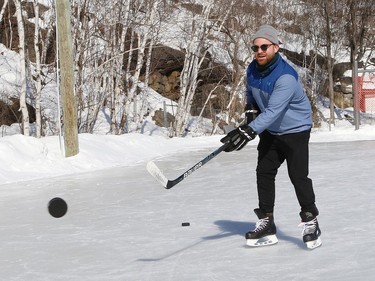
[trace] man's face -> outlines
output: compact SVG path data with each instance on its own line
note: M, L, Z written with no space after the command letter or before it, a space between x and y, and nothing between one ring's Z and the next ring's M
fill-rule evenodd
M254 56L259 65L265 65L271 61L272 60L279 49L279 45L273 44L269 40L262 38L256 38L253 43L253 46L258 46L258 51L254 52ZM264 52L261 47L263 44L263 48L265 48L264 46L268 46L268 47Z

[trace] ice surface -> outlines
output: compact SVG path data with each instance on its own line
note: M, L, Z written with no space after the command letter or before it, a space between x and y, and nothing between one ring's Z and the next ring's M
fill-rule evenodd
M240 152L222 153L192 175L168 191L146 172L145 161L129 166L22 182L14 182L0 186L0 235L1 239L0 264L0 276L2 280L148 280L153 281L180 280L341 280L372 280L375 275L374 260L374 242L375 228L373 223L375 211L374 173L375 141L354 141L350 142L312 142L310 148L311 165L310 175L314 183L320 215L323 245L314 251L305 249L299 227L299 207L284 165L280 169L277 179L277 193L275 215L279 241L277 245L260 248L245 247L244 233L254 227L256 218L252 211L257 205L255 179L256 145L249 145ZM167 177L174 178L213 150L207 147L160 157L156 161ZM67 215L58 219L51 217L47 211L48 200L58 195L67 201L69 207ZM180 223L189 221L191 226L182 227Z

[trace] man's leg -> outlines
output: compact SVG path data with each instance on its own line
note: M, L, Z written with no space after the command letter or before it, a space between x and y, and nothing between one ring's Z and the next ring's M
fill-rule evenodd
M258 145L258 160L256 172L257 180L257 186L259 203L259 207L263 212L268 213L272 213L273 211L275 200L275 179L278 169L284 160L284 157L278 151L276 145L276 138L272 135L267 132L263 132L260 136L260 141Z
M308 176L309 172L309 150L308 146L310 135L310 131L306 131L300 133L290 134L279 137L284 152L286 156L287 166L290 179L294 187L302 211L311 212L314 216L318 216L318 211L315 205L315 196L312 181Z

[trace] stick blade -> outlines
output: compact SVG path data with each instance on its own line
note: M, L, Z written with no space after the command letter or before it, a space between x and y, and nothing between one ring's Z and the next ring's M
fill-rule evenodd
M165 188L167 188L168 180L157 166L153 161L149 161L146 166L147 171Z

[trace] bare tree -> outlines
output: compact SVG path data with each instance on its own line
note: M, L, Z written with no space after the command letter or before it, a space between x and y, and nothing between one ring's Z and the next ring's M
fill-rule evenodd
M205 47L205 39L209 33L208 18L213 7L213 1L209 1L203 8L202 15L196 14L192 15L191 30L185 51L185 56L184 65L180 79L180 96L176 116L176 122L174 130L175 136L181 136L185 131L194 95L199 81L197 80L199 68L202 63L207 51Z
M97 9L101 2L80 0L75 9L75 39L77 79L77 96L79 103L80 131L93 132L99 111L109 109L108 118L110 122L110 134L121 134L132 129L136 130L141 126L145 110L142 97L138 95L137 89L141 71L147 59L146 52L150 54L156 30L154 25L161 19L156 16L159 10L160 0L149 0L145 1L133 0L112 0L109 5Z
M372 0L346 0L346 10L348 18L346 29L346 37L349 43L350 51L350 56L352 64L355 60L359 61L362 59L368 48L373 47L374 39L373 35L374 31L373 20L375 12L375 2Z
M221 33L217 44L221 43L230 60L232 69L231 90L231 97L224 113L226 123L234 122L237 126L241 121L239 118L244 110L246 100L244 95L245 87L245 70L252 57L252 52L250 48L251 44L251 36L259 24L258 18L254 16L254 3L246 2L239 0L232 0L229 7L227 1L222 1L219 6L225 11L229 11L228 18L223 21L222 28L220 29ZM240 101L241 107L238 109L236 101Z
M35 100L36 122L36 134L37 138L41 137L42 130L41 117L41 92L42 88L41 73L41 59L39 47L40 38L39 35L40 32L39 27L39 5L38 0L34 0L33 4L35 16L34 27L34 40L35 62L36 66L35 73Z
M330 112L329 125L335 124L335 117L334 86L333 75L334 63L345 50L345 10L342 5L342 0L324 1L326 0L305 0L303 4L302 9L306 11L304 18L303 28L307 31L307 35L314 49L325 57L326 57L326 71L328 78L328 95L330 102Z
M76 78L76 90L78 103L79 127L80 132L88 132L92 133L96 124L99 112L107 107L110 108L111 132L118 133L117 129L119 123L117 118L118 114L116 106L120 103L119 99L121 95L122 81L122 66L123 48L126 30L121 22L124 16L127 2L114 0L104 7L101 6L101 2L83 0L78 1L74 9L74 36Z
M3 5L0 11L0 22L3 20L4 14L6 10L6 8L8 4L9 0L4 0L3 3Z
M21 5L21 0L13 0L16 8L16 14L18 27L18 31L19 43L18 50L20 57L20 87L21 85L20 94L20 110L22 113L22 122L23 134L27 136L29 135L29 117L26 100L27 90L26 67L25 44L25 35L23 17L23 11Z
M321 15L325 23L325 27L322 34L324 35L326 50L327 62L328 82L329 80L328 87L330 103L330 124L335 124L335 114L334 109L335 105L334 101L333 78L334 56L334 52L333 48L340 46L339 42L342 41L344 28L343 27L342 16L343 18L343 10L337 8L337 4L338 5L337 1L325 1L323 0L318 2L320 6Z
M96 12L94 7L98 4L94 1L78 0L73 8L73 17L74 21L73 30L73 41L75 52L74 65L75 63L76 82L75 89L78 108L78 116L79 132L92 132L97 118L97 113L101 107L105 95L103 90L106 86L106 81L105 70L101 64L105 62L105 58L101 56L103 52L109 49L104 47L102 52L100 45L101 31L104 23L101 17L102 13Z
M185 134L189 126L188 121L193 100L197 87L200 82L198 79L199 72L208 52L212 46L212 42L209 38L222 29L221 23L225 22L231 9L230 8L222 13L216 13L218 9L215 1L211 0L202 4L200 12L192 11L190 17L192 21L185 21L186 45L184 49L185 53L184 65L180 77L180 94L174 127L174 136L181 136ZM229 8L233 3L234 2L229 2Z
M146 36L144 55L142 58L143 64L145 67L145 74L144 72L145 79L144 83L146 88L138 94L139 98L135 100L135 121L136 130L141 130L145 115L147 114L147 106L146 102L148 89L148 78L150 74L151 60L152 51L154 46L158 39L162 18L166 17L164 12L166 5L163 0L147 0L145 6L146 4L145 22L143 26L143 32ZM139 79L139 76L136 78Z

